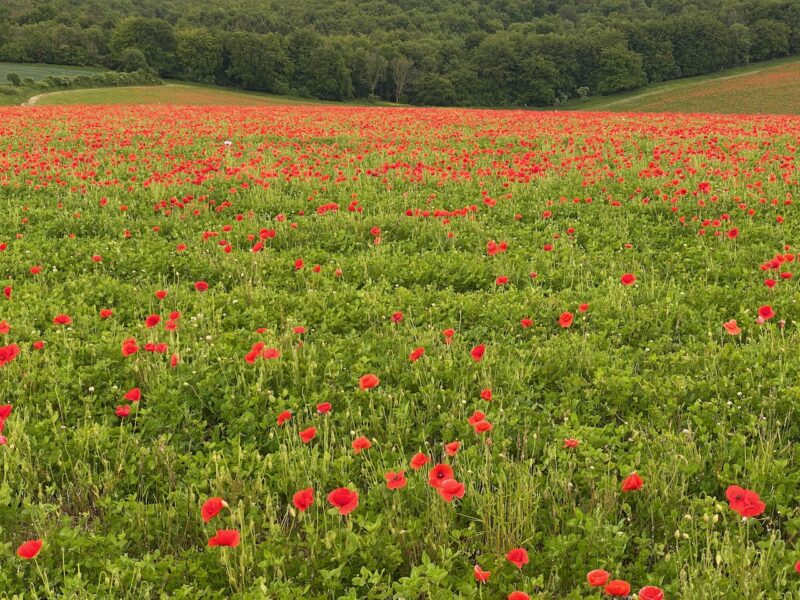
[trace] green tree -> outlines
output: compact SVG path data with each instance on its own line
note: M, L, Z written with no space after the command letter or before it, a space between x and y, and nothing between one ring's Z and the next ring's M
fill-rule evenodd
M388 65L388 60L383 56L375 52L368 52L363 60L363 66L362 77L364 82L369 89L370 96L375 96L375 91L379 83L385 78Z
M709 13L685 14L670 22L671 28L670 38L672 42L675 59L682 77L692 76L719 70L730 64L731 50L732 41L728 31L722 23Z
M790 28L784 23L771 19L761 19L752 24L751 28L753 41L752 44L751 53L754 60L759 61L782 56L786 56L789 52Z
M400 55L392 59L390 67L391 68L392 80L394 84L395 96L396 102L400 102L406 87L411 77L413 66L413 62L404 56Z
M204 82L213 82L222 65L222 54L223 46L218 36L206 28L189 28L176 31L176 54L179 62L181 74L189 80Z
M749 28L745 25L741 23L734 23L729 28L731 39L731 64L736 65L745 65L749 63L752 43L752 34Z
M14 86L21 86L21 79L18 73L14 72L9 72L6 77L9 82Z
M224 44L227 61L226 75L232 83L247 89L282 94L288 93L291 67L284 39L278 34L273 33L264 35L244 32L236 32L226 36Z
M622 46L614 46L601 50L597 65L597 89L600 94L608 94L631 89L645 85L647 81L642 62L641 56Z
M143 54L148 65L161 75L175 75L177 70L175 57L176 43L173 28L169 23L160 19L139 17L121 20L112 33L110 47L114 64L118 66L121 64L122 54L127 48L138 48Z
M118 59L118 68L125 72L130 72L144 70L148 70L149 66L146 58L143 52L138 47L128 47L121 52Z
M414 104L433 106L450 106L456 104L458 99L454 85L449 79L440 75L430 74L423 74L414 81L413 90L411 94L411 99Z

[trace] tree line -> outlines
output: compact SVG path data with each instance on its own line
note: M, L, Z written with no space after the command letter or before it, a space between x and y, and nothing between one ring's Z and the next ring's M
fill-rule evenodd
M148 70L158 75L260 91L333 100L372 98L430 105L497 106L552 106L574 97L609 94L657 82L718 71L722 69L800 52L800 0L292 0L27 0L6 0L0 10L0 61L103 66L121 71Z

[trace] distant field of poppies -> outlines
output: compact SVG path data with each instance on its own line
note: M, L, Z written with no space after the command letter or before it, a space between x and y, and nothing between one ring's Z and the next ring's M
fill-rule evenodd
M800 117L570 113L290 106L244 107L0 107L0 591L8 598L541 599L782 599L800 597L800 291L795 271L800 245L797 199Z

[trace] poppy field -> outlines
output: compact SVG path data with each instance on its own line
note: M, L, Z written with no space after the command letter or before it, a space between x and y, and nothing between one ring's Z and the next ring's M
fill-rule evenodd
M800 343L798 186L800 118L775 116L578 113L294 106L255 107L79 106L0 109L0 596L10 598L563 599L604 598L779 599L800 597Z

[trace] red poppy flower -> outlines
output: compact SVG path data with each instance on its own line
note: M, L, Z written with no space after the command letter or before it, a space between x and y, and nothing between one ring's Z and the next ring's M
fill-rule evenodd
M730 508L744 518L753 517L757 516L763 513L766 506L757 493L734 485L727 487L726 496L730 504Z
M486 401L491 401L493 396L492 395L492 390L487 388L488 389L485 389L481 390L480 395L481 398Z
M634 472L623 480L621 488L623 492L637 491L641 489L643 485L643 481L638 474L639 473Z
M223 509L229 505L221 498L217 497L212 497L203 504L201 508L201 517L206 524Z
M303 443L307 444L316 437L316 427L309 427L299 432L299 435Z
M587 575L587 580L590 586L595 587L600 587L605 585L608 581L610 577L610 573L602 569L596 569L591 571Z
M292 417L292 413L288 410L283 410L277 417L277 423L280 427L281 426Z
M273 360L278 358L282 355L279 350L275 348L265 348L262 353L262 358L269 360Z
M655 586L644 586L638 593L639 600L664 600L664 592L659 588Z
M529 562L528 552L523 548L516 548L509 551L506 555L506 559L513 564L519 569Z
M587 312L589 308L589 304L584 303L584 304L579 305L578 310L578 312L583 313Z
M12 295L12 291L13 291L11 286L7 286L3 288L3 293L6 298L10 300Z
M221 546L230 547L235 547L239 545L240 541L240 533L236 530L217 530L217 534L210 538L208 542L209 547Z
M306 328L302 326L298 326L293 328L293 333L300 335L306 333Z
M39 341L35 341L31 344L34 350L42 350L45 346L45 342L41 340L37 340Z
M373 388L379 385L380 381L376 375L372 374L367 374L362 376L359 380L359 386L362 391L368 390Z
M485 352L486 348L485 344L479 344L472 348L471 353L470 351L471 356L474 361L479 362L483 359Z
M449 345L452 341L453 335L454 337L455 331L449 328L442 331L442 332L444 339L444 343Z
M463 498L465 491L465 486L461 483L453 479L447 479L442 481L437 490L440 495L446 502L450 503L455 498Z
M157 299L162 300L168 295L168 291L166 290L159 290L155 292L155 297L156 295Z
M723 326L729 335L733 336L741 334L741 330L738 326L737 321L734 319L727 322L723 323Z
M461 441L455 441L445 445L445 450L448 456L452 457L456 455L461 445Z
M411 362L415 362L424 355L425 350L421 347L418 347L411 352L409 356L409 361Z
M0 335L8 334L11 330L10 326L6 320L2 320L4 321L0 321Z
M576 448L579 446L580 442L579 440L572 438L565 438L564 441L564 447L567 448Z
M612 596L627 596L630 594L631 588L630 584L626 581L622 580L612 580L606 585L604 589L606 593Z
M418 470L422 468L426 464L431 460L425 454L421 453L417 453L412 457L410 461L410 465L414 470Z
M58 314L53 319L53 323L59 325L68 325L72 324L72 318L65 314Z
M358 505L359 497L357 492L348 488L336 488L328 494L327 498L328 502L339 510L340 515L346 515L353 511Z
M41 550L43 543L42 539L35 539L33 540L29 540L25 542L18 547L16 552L19 557L26 560L30 560L37 556Z
M314 489L310 487L298 491L293 496L292 501L295 508L301 512L305 512L313 503L314 499Z
M800 574L800 560L798 560L795 564L794 568L797 573Z
M509 279L507 276L498 276L495 281L496 286L500 286L505 285L508 283Z
M758 308L758 312L760 323L765 321L773 318L776 314L772 307L768 305L764 305Z
M0 405L0 422L3 422L8 419L14 407L10 404Z
M251 348L251 350L245 355L244 360L250 364L254 364L258 357L262 356L265 346L264 342L256 342Z
M522 319L521 319L520 323L523 329L525 329L530 328L533 324L533 320L529 318L524 318Z
M391 318L392 322L397 323L399 323L403 321L404 316L402 312L399 311L392 313Z
M362 436L355 439L352 443L352 447L355 454L359 454L361 451L371 448L372 444L366 437Z
M19 346L15 344L11 344L6 346L0 347L0 367L13 361L20 352Z
M130 405L122 405L116 407L115 411L115 415L120 418L126 418L130 415L131 411Z
M204 281L198 281L194 283L194 287L196 291L203 292L207 291L209 287L208 283Z
M727 236L731 239L735 239L738 237L739 233L739 229L737 228L732 228L727 232Z
M322 414L326 414L330 412L332 408L332 406L330 402L325 402L321 403L316 406L318 413Z
M566 311L560 315L559 320L559 325L563 328L569 328L572 324L574 319L574 315L570 312Z
M476 433L484 433L489 431L493 429L492 424L486 420L482 420L473 424L473 428Z
M113 312L111 309L101 309L99 313L100 318L102 319L106 319L112 316Z
M479 410L475 410L472 415L468 419L468 423L473 426L479 422L484 420L486 418L486 414Z
M526 593L519 591L513 591L507 596L507 600L530 600L530 596Z
M141 389L137 387L132 389L125 393L124 399L133 402L138 402L141 398Z
M171 368L176 368L179 363L179 355L177 354L172 354L170 361L170 364Z
M620 280L623 285L627 286L631 285L636 282L636 278L633 274L629 273L626 273L621 276Z
M475 577L476 582L481 583L486 583L489 579L491 575L491 571L484 571L480 566L476 564L473 569L474 579Z
M124 340L122 344L122 355L125 357L131 356L139 351L139 347L138 346L135 338L129 338Z
M386 484L388 489L400 489L406 487L407 483L407 479L405 477L405 471L392 472L394 471L390 471L384 474Z
M454 478L454 471L448 464L437 464L429 471L428 478L429 485L438 489L444 481Z
M155 327L161 320L160 315L152 314L147 317L145 321L145 327L150 328Z
M29 272L34 275L39 275L42 271L42 267L38 265L35 265L30 268Z

